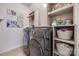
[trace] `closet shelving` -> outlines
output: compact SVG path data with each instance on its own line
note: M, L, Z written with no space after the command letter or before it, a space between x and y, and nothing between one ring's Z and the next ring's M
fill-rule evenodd
M64 6L56 10L55 10L48 12L48 15L53 15L54 16L60 14L65 13L72 10L73 8L73 4L69 4L71 5Z
M52 26L54 27L53 32L54 30L53 37L53 51L54 51L53 55L58 56L66 56L64 55L59 53L57 50L56 44L59 42L61 43L65 43L69 45L72 45L73 49L74 47L73 51L74 51L72 55L76 54L75 53L75 37L74 39L75 35L74 37L75 33L73 35L72 39L69 40L58 38L57 32L57 28L61 28L65 27L63 28L69 27L67 28L73 27L73 31L76 29L74 27L76 26L60 26L56 27L58 26ZM63 52L64 52L64 51L63 50Z
M53 28L53 42L52 47L53 45L52 51L53 49L53 54L51 55L56 56L66 56L64 55L59 53L56 46L57 42L68 44L68 45L73 47L73 50L71 54L69 55L77 55L75 54L76 52L76 45L75 40L76 42L75 35L75 27L74 23L73 19L74 21L73 16L73 9L74 5L70 3L70 4L60 7L61 8L55 9L54 6L58 3L49 3L48 6L48 18L50 26L51 26L51 24ZM58 37L57 32L57 28L65 28L63 29L68 28L72 28L73 30L72 38L68 40L66 39L62 39ZM67 18L72 19L72 24L66 24L68 25L65 24L61 24L57 25L59 24L55 25L52 25L52 23L50 22L54 22L52 21L57 19L58 18L64 19L65 17L65 20L69 19ZM62 4L61 2L60 4ZM64 4L65 4L64 2L63 6ZM70 16L67 16L68 15ZM64 52L64 51L63 50L63 52Z
M55 40L67 43L71 44L75 44L76 43L72 40L65 40L57 38L55 38Z
M61 27L66 26L64 27L72 26L76 26L73 24L69 25L53 25L56 27Z

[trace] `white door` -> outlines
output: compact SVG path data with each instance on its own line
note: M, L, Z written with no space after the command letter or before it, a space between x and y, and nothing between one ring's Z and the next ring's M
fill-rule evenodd
M36 27L40 25L40 17L39 13L40 15L39 9L36 9L34 15L34 24Z

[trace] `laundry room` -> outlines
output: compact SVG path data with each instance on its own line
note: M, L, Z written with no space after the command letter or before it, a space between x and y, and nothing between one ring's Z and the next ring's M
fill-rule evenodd
M78 41L79 35L79 24L78 26L79 22L79 3L0 3L0 56L79 56L79 39Z

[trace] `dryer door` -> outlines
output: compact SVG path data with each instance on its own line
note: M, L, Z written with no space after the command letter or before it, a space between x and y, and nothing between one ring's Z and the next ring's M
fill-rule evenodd
M43 54L43 52L41 46L38 41L34 40L36 39L31 39L30 43L29 44L30 56L42 56Z

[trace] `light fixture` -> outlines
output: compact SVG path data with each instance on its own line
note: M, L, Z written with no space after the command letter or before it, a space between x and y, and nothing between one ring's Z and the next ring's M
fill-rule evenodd
M43 7L47 7L47 4L45 3L44 2Z

